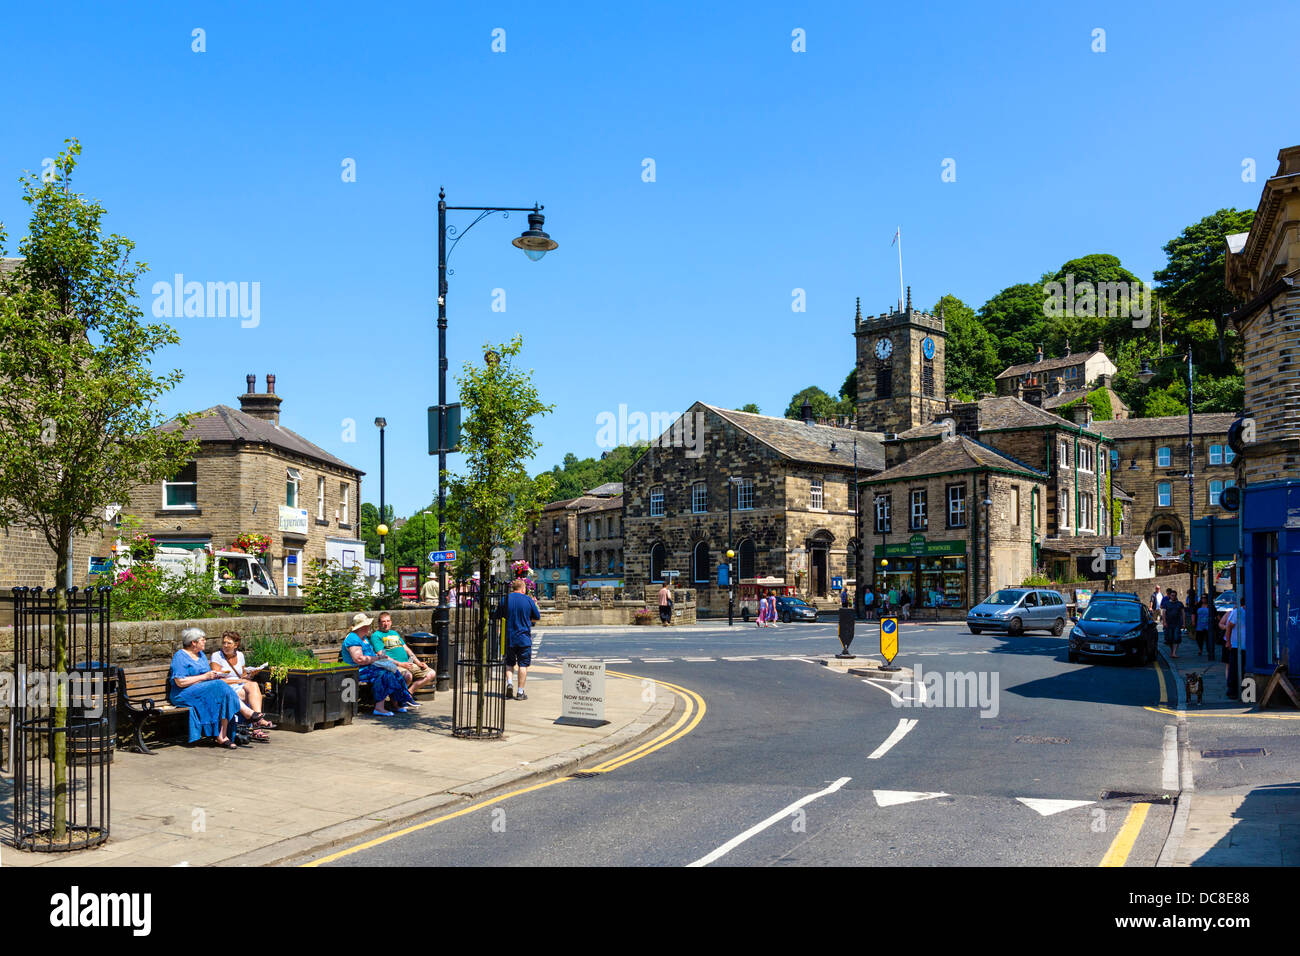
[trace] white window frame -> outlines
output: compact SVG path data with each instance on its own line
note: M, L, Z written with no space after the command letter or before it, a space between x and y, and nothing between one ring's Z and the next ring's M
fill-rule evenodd
M350 485L343 481L340 485L340 513L339 520L341 524L349 524Z
M285 505L288 507L299 508L300 492L301 474L296 468L286 468L286 494ZM292 494L289 493L292 488Z
M317 503L317 520L325 520L325 491L326 479L322 476L318 476Z
M1157 483L1156 496L1156 502L1158 507L1172 507L1172 483L1167 481L1162 481Z
M814 510L824 510L824 483L822 478L810 478L810 490L809 507Z
M1155 533L1156 552L1166 554L1173 552L1173 534L1172 530L1162 529ZM1162 546L1160 543L1162 536L1168 536L1169 544Z
M1064 529L1070 528L1070 516L1069 497L1068 492L1063 490L1058 499L1058 524L1059 528Z
M744 511L753 510L754 506L754 481L750 478L741 478L737 485L737 511Z
M961 528L966 527L966 485L951 485L947 488L948 528Z
M162 483L162 510L181 512L198 510L197 487L197 461L187 463L180 471L183 472L193 466L195 473L195 482L180 482L164 479ZM176 505L168 505L168 490L170 486L181 487L194 487L194 502Z
M1209 504L1212 506L1219 506L1224 484L1222 480L1215 479L1210 481L1208 494L1209 498Z
M927 513L928 497L925 489L912 489L909 495L910 508L909 513L909 528L913 531L928 530L928 517Z
M1078 450L1079 454L1079 462L1078 469L1083 472L1093 473L1094 467L1094 456L1092 447L1081 445Z
M1208 458L1210 465L1219 465L1223 464L1223 446L1216 444L1210 444Z
M703 481L695 481L691 487L691 505L693 514L704 514L708 513L708 504L707 483Z
M665 499L663 486L655 486L650 489L649 500L649 512L650 516L665 516Z
M1162 468L1167 468L1171 467L1172 456L1170 446L1162 446L1157 448L1156 453L1156 466Z
M1059 443L1059 450L1058 461L1060 470L1068 470L1070 466L1069 457L1069 442L1062 439Z
M1092 500L1092 494L1087 492L1081 492L1079 508L1080 525L1079 530L1088 531L1095 531L1095 522L1094 503Z
M890 511L891 497L887 494L881 494L876 496L874 500L875 512L875 527L876 533L891 533Z

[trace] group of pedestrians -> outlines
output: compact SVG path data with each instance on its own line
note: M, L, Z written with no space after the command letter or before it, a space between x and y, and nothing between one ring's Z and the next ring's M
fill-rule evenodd
M756 626L760 627L771 626L777 626L779 622L779 612L776 596L770 591L764 591L759 601Z
M887 617L895 614L905 620L909 620L913 599L907 588L890 587L888 590L869 584L863 594L864 611L869 619L873 614L879 617Z
M1228 697L1236 699L1238 654L1242 644L1237 622L1242 602L1221 613L1214 606L1209 593L1202 593L1198 599L1195 591L1189 592L1187 605L1179 600L1177 590L1172 588L1163 591L1157 584L1150 602L1151 613L1163 626L1165 643L1169 647L1171 659L1177 659L1184 629L1192 631L1200 655L1204 655L1208 661L1214 661L1216 648L1220 651L1220 659L1225 662L1225 676L1228 686Z

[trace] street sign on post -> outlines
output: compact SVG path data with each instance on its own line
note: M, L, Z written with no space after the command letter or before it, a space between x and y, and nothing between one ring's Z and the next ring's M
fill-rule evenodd
M444 551L431 551L427 556L428 561L432 564L437 563L454 563L456 560L456 550L446 550Z
M461 411L462 407L459 402L443 406L446 410L446 426L447 452L455 452L459 450L461 431ZM439 454L438 414L439 406L429 406L427 410L428 446L428 454L433 455Z
M1122 560L1122 549L1118 546L1105 546L1105 556L1107 561L1118 561Z
M717 570L717 583L719 587L729 587L729 565L726 563L719 563Z
M898 670L891 664L898 653L898 619L894 617L882 617L880 621L880 648L882 656L885 660L885 665L881 670Z

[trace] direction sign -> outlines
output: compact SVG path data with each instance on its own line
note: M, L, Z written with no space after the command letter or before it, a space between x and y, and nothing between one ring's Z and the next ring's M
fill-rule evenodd
M893 617L883 617L880 621L880 643L881 653L886 661L886 665L891 665L898 652L898 619Z
M1122 549L1118 546L1105 546L1105 552L1106 560L1111 561L1118 561L1122 560Z
M430 551L427 557L430 563L448 563L455 562L456 558L456 550L447 550L445 551Z

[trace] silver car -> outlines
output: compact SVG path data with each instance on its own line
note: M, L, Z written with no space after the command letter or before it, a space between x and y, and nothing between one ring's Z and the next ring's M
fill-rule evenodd
M1015 636L1029 630L1048 630L1057 637L1063 633L1069 612L1065 599L1056 591L1032 588L1005 588L994 593L968 612L967 621L970 633L978 634L985 630L999 630Z

